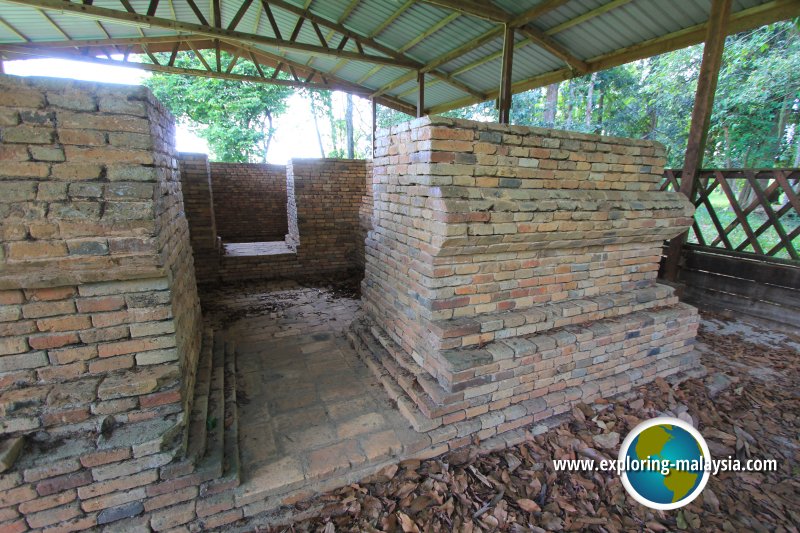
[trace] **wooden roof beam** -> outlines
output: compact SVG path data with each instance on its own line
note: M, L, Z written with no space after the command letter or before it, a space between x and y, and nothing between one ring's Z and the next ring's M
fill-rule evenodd
M263 0L268 4L283 9L308 20L336 31L352 39L357 45L366 46L391 57L404 64L398 66L406 66L418 70L424 66L401 52L374 40L374 38L361 35L350 30L342 25L319 16L283 0ZM438 78L467 93L476 97L481 97L482 93L473 89L466 84L455 79L445 73L431 70L431 76Z
M544 15L545 14L558 8L569 2L571 0L545 0L534 7L516 16L510 15L510 20L508 24L513 27L521 27Z
M454 11L463 14L468 15L490 21L505 24L510 22L512 18L503 10L494 6L489 2L478 2L474 0L419 0L419 1Z
M692 114L682 175L680 190L690 201L694 201L698 174L702 166L707 136L724 49L732 0L713 0L706 31L702 62L698 76L696 95ZM664 270L665 277L670 281L677 282L681 250L689 232L684 232L671 239ZM755 246L757 252L763 254L763 250L758 250L758 243L754 236L748 235ZM727 187L723 179L720 185Z
M87 16L97 19L136 25L140 27L155 27L217 38L223 38L271 47L339 57L357 61L415 69L417 64L411 61L390 57L358 53L302 43L294 43L276 38L196 24L133 13L59 0L5 0L10 3Z
M584 73L588 72L589 68L588 64L568 51L565 47L560 44L544 32L529 24L517 29L520 33L551 54L557 57L579 72Z
M708 22L706 22L634 45L592 58L587 61L589 72L603 71L633 61L650 57L703 42ZM732 14L728 26L728 35L750 30L768 24L800 16L800 3L796 0L774 0L769 2ZM514 83L512 89L514 94L572 78L578 75L573 69L565 68L542 74ZM483 101L472 98L464 98L459 100L431 108L429 112L434 115ZM486 99L495 99L498 95L498 90L488 92Z

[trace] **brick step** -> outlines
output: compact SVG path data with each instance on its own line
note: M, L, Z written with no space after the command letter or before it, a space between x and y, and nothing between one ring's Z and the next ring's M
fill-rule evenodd
M699 363L699 353L690 345L679 347L651 360L643 360L645 364L617 373L606 374L587 384L573 384L569 386L556 383L533 392L525 398L509 404L488 404L481 414L468 417L464 411L443 416L432 416L427 410L425 399L417 397L395 378L397 374L391 368L392 358L379 342L369 342L370 330L356 321L348 336L360 357L381 382L390 397L397 405L399 410L418 432L426 432L430 437L433 445L446 441L455 448L477 441L494 438L533 424L547 423L554 418L567 412L573 405L580 401L590 404L600 398L609 398L626 394L635 388L660 376L671 382L678 382L690 377L702 377L706 371Z
M217 478L210 480L202 485L200 491L202 496L216 494L233 488L239 485L241 472L239 445L239 429L237 395L236 343L227 339L225 343L224 376L224 417L221 428L223 435L223 453L222 474Z
M205 455L207 435L208 402L211 382L213 343L214 336L212 328L205 328L196 376L192 409L189 421L188 442L186 456L189 461L196 462Z
M692 327L696 320L691 308L682 303L669 307L642 311L597 322L587 326L569 326L548 332L494 342L482 349L462 350L452 354L454 364L464 365L464 374L451 374L462 378L448 390L444 385L446 374L431 376L426 368L422 368L387 335L364 316L353 322L353 335L363 347L356 344L357 350L373 354L384 374L382 381L391 378L431 422L414 421L415 429L435 427L436 421L458 412L479 414L482 407L516 403L559 384L563 387L586 383L630 370L690 348ZM609 357L609 353L626 353L625 358ZM666 344L658 339L670 339Z
M607 294L539 305L523 310L503 311L484 314L473 317L433 321L429 323L430 334L428 340L435 350L442 350L476 346L486 342L488 333L492 338L504 338L531 334L556 328L609 318L632 312L675 303L673 296L674 288L664 285L657 285L635 289L624 292Z
M214 338L213 346L211 375L206 424L206 439L205 452L198 463L196 471L202 481L207 481L221 477L223 473L224 449L224 418L225 398L224 394L225 370L225 341L218 332Z

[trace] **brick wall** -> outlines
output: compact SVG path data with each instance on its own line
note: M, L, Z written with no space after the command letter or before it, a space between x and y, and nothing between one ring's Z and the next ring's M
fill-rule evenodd
M256 279L300 279L364 268L364 240L371 215L371 165L365 160L316 159L295 159L284 169L271 165L212 163L206 167L206 156L191 154L180 154L184 186L187 190L187 212L192 238L198 281L205 282ZM286 241L287 246L283 254L239 256L225 255L222 249L211 250L213 223L224 242ZM282 192L284 217L274 217L263 205L277 205L279 188ZM234 239L224 236L221 228L225 225L241 233ZM208 211L209 197L213 197L213 212ZM258 189L268 195L254 197ZM246 227L253 228L249 236L244 234ZM278 176L284 180L281 188L277 184ZM277 235L278 227L284 234Z
M181 447L200 346L200 317L188 231L173 145L174 124L170 115L145 88L4 76L0 78L0 205L3 219L0 288L0 437L5 443L18 436L25 436L24 452L12 471L0 474L0 530L20 531L60 523L79 530L143 511L144 485L155 482Z
M372 218L374 209L373 186L373 167L372 160L366 161L365 191L359 209L359 230L357 257L358 265L363 269L366 263L365 254L365 243L369 231L373 229Z
M288 241L297 247L299 260L305 273L314 274L352 269L358 264L359 237L360 231L359 211L366 188L366 160L314 159L292 159L287 168L289 231Z
M434 118L416 120L382 133L374 162L374 227L367 238L366 275L362 286L365 316L361 331L365 345L377 346L380 372L404 391L401 400L417 427L433 427L487 414L477 430L500 427L508 413L486 414L515 406L513 413L536 419L565 411L573 401L623 392L635 384L694 368L698 361L691 349L698 321L695 309L678 304L671 288L655 283L662 241L679 233L691 223L692 207L681 195L656 191L664 167L663 147L655 143L546 130Z
M286 167L276 165L256 164L220 163L213 162L209 164L214 193L214 208L217 221L217 231L224 242L231 242L283 241L287 232L287 208Z
M180 176L187 219L189 223L191 242L197 282L199 283L215 281L218 277L220 245L217 233L217 228L209 162L205 154L180 153L179 158Z

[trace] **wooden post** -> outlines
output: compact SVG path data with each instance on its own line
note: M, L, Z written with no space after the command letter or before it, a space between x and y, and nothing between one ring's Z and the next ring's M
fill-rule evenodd
M722 59L731 7L731 0L713 0L705 40L702 63L700 69L683 170L681 176L680 191L693 202L695 196L697 176L702 167L706 141ZM689 231L671 239L665 266L664 275L666 279L673 282L677 281L681 252Z
M5 74L4 63L4 59L1 55L0 57L0 74Z
M514 46L514 28L506 24L504 31L504 39L500 86L499 103L499 122L502 124L508 124L510 120L510 116L512 93L511 87L512 83L513 56Z
M375 159L376 145L377 118L377 104L376 99L373 98L371 101L372 111L372 158Z
M417 111L417 119L425 115L424 90L425 92L425 72L418 72L417 78L418 86Z

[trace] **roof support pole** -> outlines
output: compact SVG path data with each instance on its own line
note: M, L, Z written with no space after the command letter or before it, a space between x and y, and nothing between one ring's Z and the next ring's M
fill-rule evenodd
M417 119L425 115L425 105L424 101L425 83L425 73L420 71L417 76L418 86L417 111Z
M372 158L375 159L376 148L377 144L376 143L377 119L377 102L375 98L371 98L372 120Z
M513 62L514 40L514 28L507 23L504 29L503 52L501 70L501 74L499 98L499 122L502 124L508 124L510 120L510 115L512 95L512 74Z
M1 55L0 57L0 74L5 74L4 61L3 57Z
M702 61L698 77L697 89L692 116L683 170L681 175L680 192L693 201L695 197L697 177L702 166L707 136L724 48L731 8L731 0L713 0L706 34ZM677 281L682 246L686 240L689 231L671 239L664 272L665 278L673 282Z

